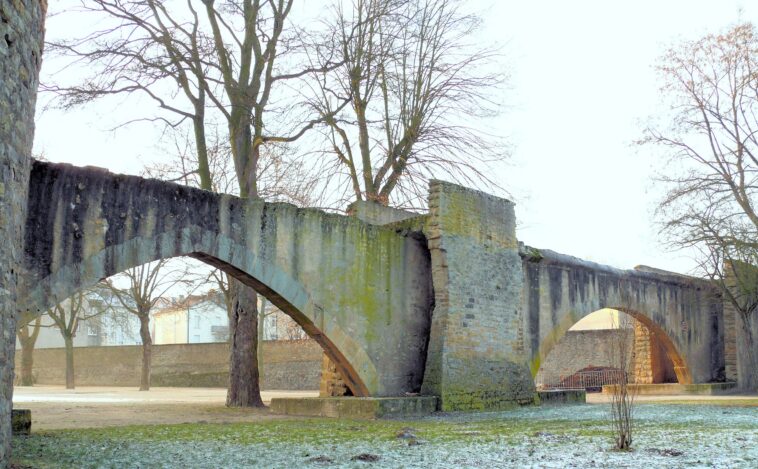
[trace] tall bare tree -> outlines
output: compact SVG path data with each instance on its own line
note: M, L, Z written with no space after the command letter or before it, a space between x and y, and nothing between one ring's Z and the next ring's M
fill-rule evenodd
M663 231L672 247L693 249L697 254L699 271L719 285L728 307L733 307L738 317L739 357L738 361L740 384L745 389L758 390L758 345L755 341L758 330L758 278L750 266L758 266L758 116L758 36L754 25L742 22L719 34L710 34L697 40L685 41L669 49L662 57L657 68L663 84L662 93L671 110L662 116L663 123L648 127L643 142L661 146L671 159L662 180L668 184L669 191L658 207L658 214L663 223Z
M82 0L79 7L66 12L72 15L87 15L98 18L99 29L74 39L48 41L47 47L53 57L67 57L66 68L72 63L78 63L87 68L86 75L73 83L54 82L42 84L42 90L56 94L57 104L66 109L87 104L104 97L132 94L147 97L156 104L157 112L123 120L125 124L141 121L159 122L171 128L178 128L185 122L191 123L197 162L196 172L204 189L211 189L206 140L207 77L215 66L207 59L213 50L210 38L202 33L201 18L191 1L186 2L186 9L179 14L169 10L165 2L153 0Z
M73 341L79 329L81 323L102 314L102 310L89 308L87 302L86 293L81 291L76 294L51 308L47 313L60 332L64 340L66 361L66 369L65 380L67 389L74 389L75 385L74 354L73 345Z
M152 337L150 331L150 315L152 310L170 289L181 283L188 283L185 278L186 270L173 266L170 259L163 259L155 262L128 269L114 278L110 278L101 282L101 287L115 298L120 306L138 318L140 323L140 335L142 346L142 360L140 384L139 391L146 391L150 389L152 343ZM122 288L117 284L125 281L126 287Z
M315 72L312 87L317 91L313 106L322 112L328 154L335 159L333 171L343 174L350 189L345 199L374 201L384 205L417 206L424 203L427 179L434 176L445 176L470 185L496 185L487 174L488 164L505 158L503 142L481 130L482 118L494 115L498 108L492 97L503 80L503 75L493 71L495 51L474 46L473 38L480 24L480 18L462 12L463 2L455 0L354 0L350 2L338 2L334 8L335 16L323 45L312 55L314 63L339 62L339 67Z
M212 190L205 132L206 103L210 103L226 124L235 174L241 197L256 198L261 196L258 178L262 146L293 142L318 123L320 118L296 120L297 108L279 99L274 107L275 88L286 81L299 79L312 69L292 72L279 69L279 57L299 49L285 30L294 0L226 0L222 1L204 0L199 11L191 0L182 8L179 1L170 5L154 0L94 0L82 1L81 9L110 17L115 24L77 41L55 44L56 49L96 67L92 78L81 86L51 87L65 97L64 102L75 104L105 95L139 92L148 95L164 110L179 117L172 122L163 117L152 117L175 127L185 119L192 120L201 188ZM236 297L231 334L230 374L231 378L227 403L231 406L262 406L255 366L255 347L246 343L255 340L256 309L254 292L241 293L248 287L232 281L232 289ZM288 119L287 131L281 134L272 131L275 120L266 117L284 113ZM177 86L190 106L180 107L172 88L163 86L168 80Z
M33 386L34 382L33 373L33 357L34 349L41 327L41 316L35 315L28 311L21 313L17 323L17 335L21 348L21 363L20 386Z

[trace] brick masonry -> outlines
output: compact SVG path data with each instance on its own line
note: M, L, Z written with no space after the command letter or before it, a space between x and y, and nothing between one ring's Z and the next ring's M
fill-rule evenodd
M674 369L673 364L668 357L665 349L652 330L638 321L634 321L634 345L633 364L632 368L634 372L633 381L638 384L652 384L678 382Z
M23 229L25 225L29 169L34 130L34 113L43 42L46 0L0 0L0 237L3 241L0 245L0 460L0 467L6 467L10 457L12 392L15 333L17 286L23 251Z
M156 386L199 387L224 387L228 386L229 348L227 343L208 343L200 344L152 345L152 384ZM319 388L321 362L323 351L315 341L307 339L288 341L264 341L261 355L263 360L261 385L264 390L315 390ZM140 381L141 359L141 346L110 346L106 347L78 347L74 348L75 380L77 386L138 386ZM63 348L35 349L33 374L37 384L65 384L65 352ZM16 355L16 365L20 367L20 354Z
M422 394L439 396L441 410L476 410L505 408L517 404L534 402L534 384L524 356L519 350L522 282L523 276L515 232L515 218L513 204L506 200L440 181L432 181L430 188L429 217L425 231L431 253L435 301Z
M725 378L729 381L737 381L738 377L737 360L737 325L736 310L730 302L726 301L724 303L724 347L725 369Z
M321 370L319 388L319 397L336 397L347 396L351 393L335 364L324 353L321 363Z

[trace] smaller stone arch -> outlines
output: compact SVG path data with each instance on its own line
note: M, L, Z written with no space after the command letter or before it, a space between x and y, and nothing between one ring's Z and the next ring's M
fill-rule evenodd
M611 305L584 314L577 319L577 315L567 315L565 320L558 324L540 343L536 356L532 358L531 363L532 378L536 378L540 368L550 357L551 353L574 325L582 319L592 314L605 309L614 310L628 315L643 326L647 331L653 343L663 345L667 358L671 361L678 384L692 384L693 380L689 365L673 340L662 327L648 316L640 311L616 305Z
M646 269L622 270L547 250L538 250L539 256L522 256L524 278L522 327L524 332L523 348L529 361L530 370L535 377L543 360L572 325L596 310L608 308L625 312L645 326L662 346L674 366L678 381L683 384L708 382L723 374L723 308L718 290L709 281L673 273Z

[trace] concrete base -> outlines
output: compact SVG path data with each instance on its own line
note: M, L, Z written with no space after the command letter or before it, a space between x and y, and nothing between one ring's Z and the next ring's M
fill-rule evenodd
M566 389L562 390L558 390L538 391L538 395L541 405L554 405L565 404L586 403L586 391L583 389Z
M684 384L669 383L663 384L640 384L630 385L630 391L634 392L638 395L714 395L726 392L736 388L736 383L732 382L727 382L723 383ZM605 394L611 394L616 385L605 385L601 391Z
M427 415L435 411L437 406L437 397L413 397L366 398L356 397L299 398L274 398L271 402L271 409L273 413L289 415L339 418L370 419Z
M12 409L12 434L17 435L29 435L31 430L31 409Z

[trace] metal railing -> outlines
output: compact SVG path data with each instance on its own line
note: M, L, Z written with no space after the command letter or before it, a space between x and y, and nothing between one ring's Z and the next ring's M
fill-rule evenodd
M601 391L603 385L617 384L625 380L624 371L616 369L604 369L602 370L580 371L570 375L544 376L538 387L542 389L584 389L588 391Z

